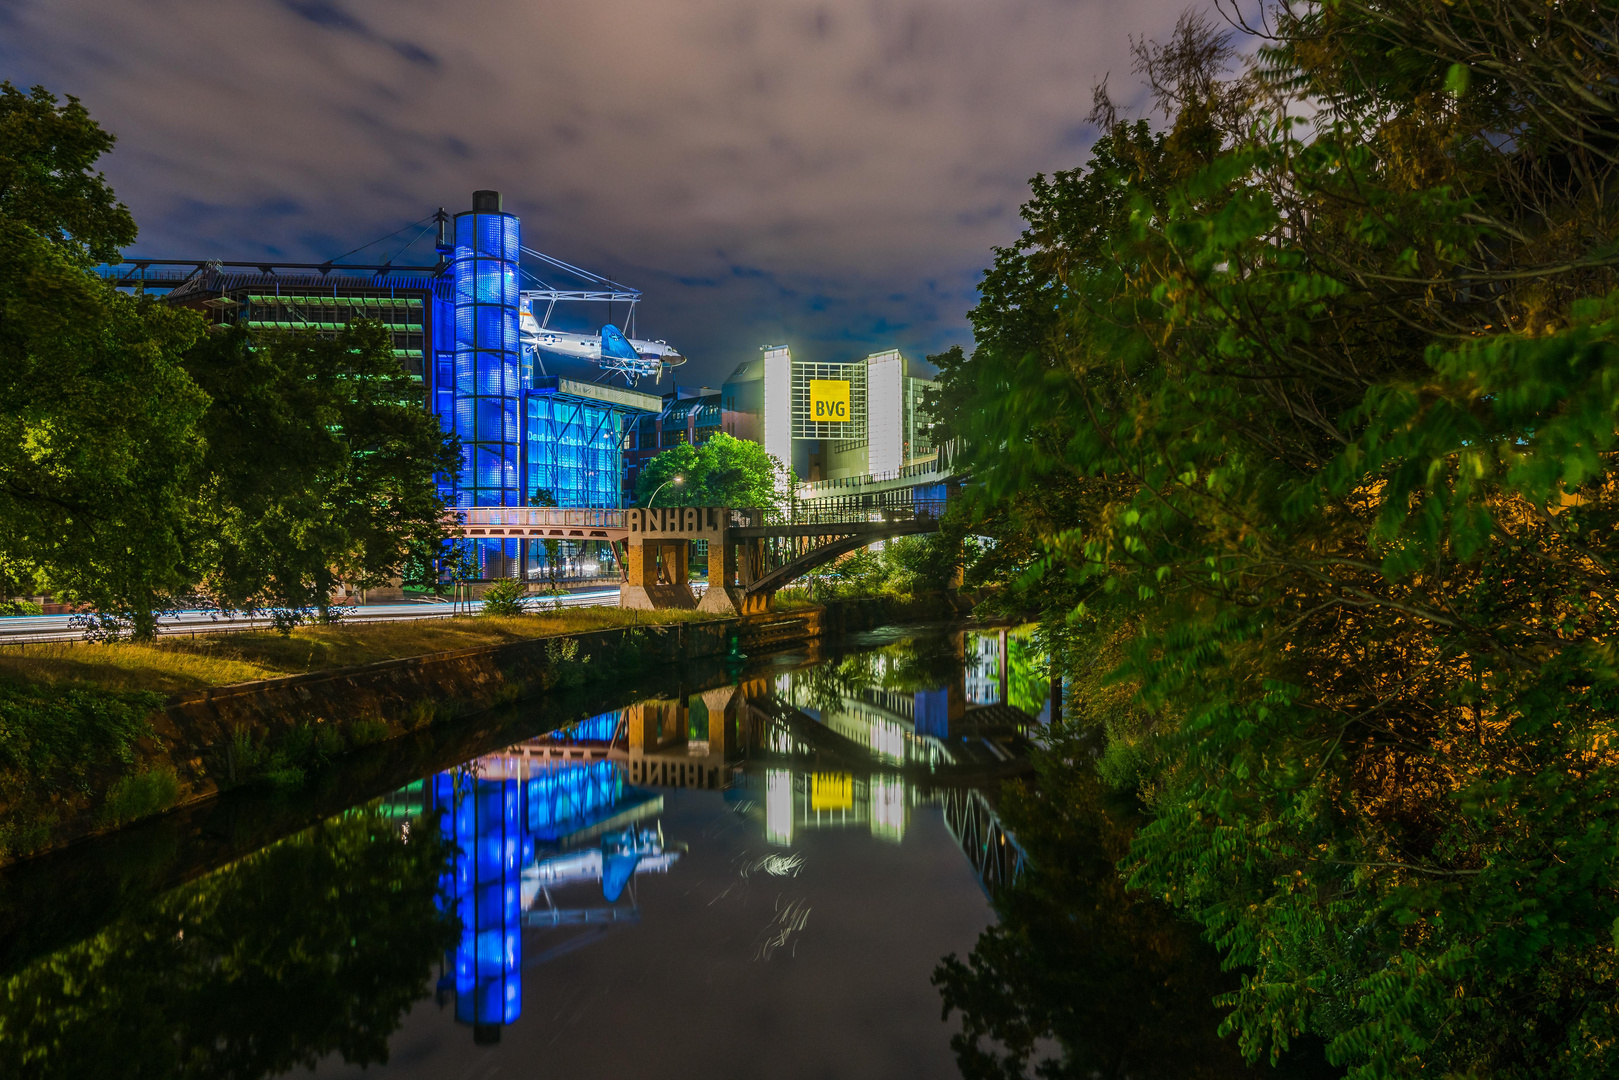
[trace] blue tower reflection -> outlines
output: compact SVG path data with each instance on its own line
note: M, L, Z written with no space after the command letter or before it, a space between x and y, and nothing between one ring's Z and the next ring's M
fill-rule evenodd
M522 834L520 812L520 786L517 780L488 781L465 774L441 773L433 778L434 802L446 810L440 824L454 844L457 853L441 894L454 911L462 929L454 957L453 974L457 1021L473 1025L477 1042L497 1041L500 1026L514 1023L521 1013L521 867L533 859L534 841Z
M553 768L545 757L524 752L548 745L574 745L594 734L616 731L619 713L593 717L568 730L433 776L424 787L425 810L440 810L440 828L454 849L450 871L441 878L440 904L457 918L461 934L438 985L441 1003L453 990L456 1021L472 1026L476 1043L498 1043L502 1028L518 1021L522 1010L523 933L526 927L555 927L584 922L625 921L616 911L603 920L603 908L558 908L551 891L583 882L599 882L606 905L616 904L637 871L666 870L676 856L663 851L660 832L633 826L633 820L661 810L662 797L627 784L621 767L609 760L571 762Z

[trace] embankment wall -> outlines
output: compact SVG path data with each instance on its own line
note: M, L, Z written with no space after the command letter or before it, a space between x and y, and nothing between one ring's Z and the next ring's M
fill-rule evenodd
M161 809L170 810L211 799L224 790L271 775L308 768L345 753L524 698L610 679L640 679L693 660L721 658L733 652L756 655L875 627L886 623L959 617L959 602L948 599L907 603L880 599L837 602L820 608L693 623L631 626L558 637L538 638L220 687L177 696L150 720L155 735L141 743L137 770L172 770L178 782L178 797ZM43 833L27 854L39 854L124 825L102 813L104 791L58 802Z

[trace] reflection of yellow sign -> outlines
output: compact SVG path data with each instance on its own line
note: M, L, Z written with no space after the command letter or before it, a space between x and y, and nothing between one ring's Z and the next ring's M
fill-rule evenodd
M850 382L845 380L813 380L809 380L810 409L810 420L817 422L845 423L850 421Z
M812 777L811 800L811 811L851 809L853 803L852 775L844 773L815 773Z

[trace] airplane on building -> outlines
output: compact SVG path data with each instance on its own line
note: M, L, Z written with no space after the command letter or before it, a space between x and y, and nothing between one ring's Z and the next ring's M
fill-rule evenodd
M590 363L609 371L635 377L661 378L664 371L684 363L686 359L667 342L630 338L612 324L606 324L598 334L576 333L543 326L526 303L520 311L520 334L523 348Z

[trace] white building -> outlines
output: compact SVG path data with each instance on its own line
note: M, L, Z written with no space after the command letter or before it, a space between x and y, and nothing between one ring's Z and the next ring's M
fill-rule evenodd
M741 365L720 390L724 410L746 416L751 423L738 425L737 435L758 440L770 454L789 464L801 480L822 480L889 472L937 456L926 435L931 420L924 409L923 394L934 382L908 374L905 358L896 350L874 353L854 363L818 363L795 360L785 345L763 348L760 358Z

